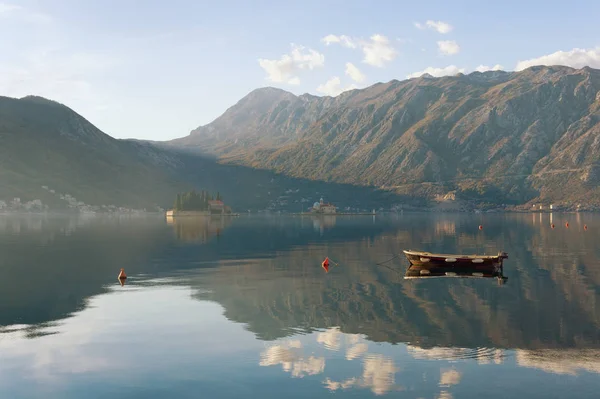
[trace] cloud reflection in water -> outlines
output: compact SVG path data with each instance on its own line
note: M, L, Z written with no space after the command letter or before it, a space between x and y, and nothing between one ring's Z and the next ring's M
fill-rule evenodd
M362 374L339 381L332 380L329 376L323 380L324 387L331 391L343 390L351 388L367 388L377 395L385 394L394 388L401 389L395 386L395 374L398 370L391 357L380 354L374 354L368 353L368 345L364 338L356 334L343 334L337 326L325 330L316 334L315 341L329 351L339 351L344 347L346 353L345 357L347 361L362 360ZM267 366L281 365L283 369L294 377L302 377L306 375L316 375L324 372L325 366L325 358L313 356L308 357L304 356L302 343L296 340L270 346L261 353L260 366Z
M260 366L270 366L281 365L284 371L288 372L295 378L301 378L307 375L314 375L322 373L325 367L325 359L322 357L317 357L311 356L307 358L303 355L302 342L295 340L284 344L280 344L271 346L261 353Z

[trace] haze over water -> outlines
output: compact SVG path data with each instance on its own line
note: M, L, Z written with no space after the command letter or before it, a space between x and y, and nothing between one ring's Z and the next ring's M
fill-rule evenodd
M600 217L587 214L405 214L395 216L359 217L243 217L228 219L187 219L168 223L162 216L127 217L0 216L0 398L237 398L242 397L285 398L357 397L446 398L597 398L600 387L600 250L597 241ZM402 279L408 263L401 254L402 249L420 249L434 252L509 253L504 272L509 281L500 286L495 279ZM320 262L327 256L338 264L325 273ZM122 287L115 278L122 267L130 277Z

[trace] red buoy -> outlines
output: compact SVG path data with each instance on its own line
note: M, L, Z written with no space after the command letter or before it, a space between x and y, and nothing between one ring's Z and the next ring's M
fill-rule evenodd
M479 225L479 230L482 230L483 228L483 226L481 225Z
M553 224L551 224L551 228L554 229L555 227L555 225Z
M584 224L584 230L587 230L588 229L586 224L585 226Z
M118 277L119 280L123 280L127 279L127 277L125 273L123 268L121 268Z
M570 227L569 226L569 224L567 221L565 224L566 228Z
M323 262L322 261L322 266L325 271L328 272L329 270L329 260L327 256Z

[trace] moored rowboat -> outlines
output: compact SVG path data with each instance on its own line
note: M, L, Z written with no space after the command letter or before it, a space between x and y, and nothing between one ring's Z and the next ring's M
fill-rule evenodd
M465 255L443 254L436 254L427 252L407 250L403 251L411 265L426 266L448 267L452 268L461 267L478 268L501 267L503 263L503 260L508 258L508 254L504 252L499 252L498 255Z

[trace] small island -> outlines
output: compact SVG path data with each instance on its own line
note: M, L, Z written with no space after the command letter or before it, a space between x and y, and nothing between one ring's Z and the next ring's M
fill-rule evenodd
M362 215L375 215L375 209L371 213L365 212L350 212L338 213L337 208L334 204L330 203L326 203L322 197L319 202L315 202L311 208L309 208L308 212L301 212L300 215L323 216L339 216Z
M224 204L222 197L218 191L215 196L203 190L199 192L192 190L193 191L182 193L178 193L172 210L166 212L166 217L181 216L215 215L218 216L234 215L230 207Z

